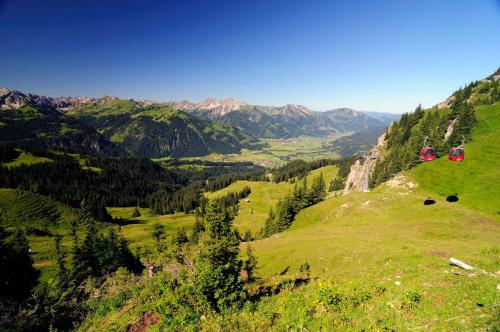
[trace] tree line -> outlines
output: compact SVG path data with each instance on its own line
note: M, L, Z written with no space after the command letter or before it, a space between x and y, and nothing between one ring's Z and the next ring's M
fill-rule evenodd
M427 145L433 147L438 157L446 155L450 147L458 146L463 142L469 142L472 138L472 130L477 121L474 109L468 100L468 86L464 90L460 90L451 106L451 110L445 111L434 109L425 110L419 105L413 113L404 113L399 121L395 122L386 131L387 154L384 159L378 161L370 180L370 188L388 180L395 174L401 171L415 167L420 162L419 151L423 147L424 137L428 137ZM454 122L453 131L449 138L445 140L445 134L449 125Z
M168 242L164 224L156 224L151 233L155 246L138 248L136 256L132 254L124 237L112 227L101 227L91 216L80 210L79 224L73 224L65 236L72 244L63 246L64 238L62 234L55 234L53 248L56 259L56 274L53 282L38 281L39 271L34 268L27 240L21 230L8 231L0 226L0 266L2 270L0 277L0 329L31 331L54 329L69 330L84 319L92 311L112 308L112 304L100 298L100 288L105 287L108 280L117 276L136 278L126 286L151 283L158 283L156 298L156 310L167 319L168 324L179 324L179 320L195 322L204 314L239 309L250 298L244 284L254 281L257 261L249 245L245 254L240 255L241 236L232 226L232 217L214 200L204 205L204 216L197 215L197 221L190 238L182 228L174 234ZM141 294L137 293L125 293L121 302ZM115 289L120 293L126 287L116 284ZM145 268L151 271L141 275Z
M0 166L0 187L16 188L45 195L76 208L85 207L97 220L106 221L110 218L104 212L106 206L134 206L149 207L155 213L164 214L183 211L188 212L200 205L202 192L228 183L238 178L262 178L264 172L263 168L238 164L222 165L196 170L185 170L181 168L166 169L151 160L140 158L120 158L86 157L83 165L75 157L62 153L54 153L45 150L42 154L55 162L18 166L9 168ZM15 157L16 149L3 146L0 150L1 155L7 159Z
M296 178L301 179L307 175L310 171L329 165L333 165L336 161L332 159L324 159L314 160L309 162L299 159L293 160L284 165L272 170L273 177L272 175L273 182L278 183L284 181L288 181Z
M314 178L310 187L308 187L308 181L306 176L303 180L301 184L296 183L293 192L278 202L275 208L270 210L264 226L261 232L261 236L268 237L273 234L281 232L289 228L292 224L296 216L301 210L324 200L326 196L326 186L322 172L320 175Z

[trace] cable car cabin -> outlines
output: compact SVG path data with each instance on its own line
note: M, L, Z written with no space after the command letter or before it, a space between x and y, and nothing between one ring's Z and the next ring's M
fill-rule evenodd
M450 148L448 156L448 159L454 161L463 161L464 159L464 149L460 147L453 147L455 148Z
M423 161L432 161L436 159L436 156L435 151L433 148L429 147L425 147L421 149L420 154L420 159Z

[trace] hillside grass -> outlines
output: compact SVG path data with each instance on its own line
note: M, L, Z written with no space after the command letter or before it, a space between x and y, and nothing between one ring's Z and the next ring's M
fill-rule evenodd
M42 271L41 280L48 280L54 277L56 267L53 235L60 234L64 236L62 243L62 250L69 254L67 264L71 259L72 241L69 236L70 222L77 219L75 210L45 196L29 192L0 188L0 225L12 230L16 227L26 230L32 228L49 232L50 236L42 236L27 234L28 241L33 252L34 266ZM134 207L107 208L113 218L121 218L128 221L122 226L114 226L129 242L130 249L135 252L137 248L142 246L153 247L153 241L151 235L154 224L159 223L165 225L168 242L178 229L183 228L190 232L195 222L194 215L185 214L165 215L151 215L149 209L140 209L141 217L131 218ZM103 231L110 225L102 223ZM84 229L82 227L80 236L83 236Z
M30 192L11 189L0 189L0 221L2 225L14 227L19 226L35 226L42 227L57 226L75 217L74 210L58 202L47 197Z
M116 99L111 102L105 106L93 104L89 104L79 108L70 111L67 113L74 116L89 115L96 115L96 113L98 117L103 117L115 115L119 115L128 114L134 111L134 104L132 101L123 99Z
M500 104L475 107L478 123L473 131L473 140L465 146L465 160L461 162L453 162L448 160L446 155L435 161L423 164L408 173L430 193L445 197L456 193L459 199L458 204L465 206L500 221L500 169L499 165L500 155Z
M278 201L286 196L287 194L292 192L295 184L288 182L283 182L277 183L261 181L257 182L247 181L238 181L219 191L204 194L207 198L212 199L226 195L230 192L240 192L243 188L247 186L251 188L251 192L248 198L249 202L245 199L240 200L239 205L239 211L234 220L234 224L243 235L248 230L254 235L262 229L270 209L275 207ZM311 171L308 176L309 186L313 178L323 173L327 187L331 180L336 177L338 170L337 166L330 165Z
M121 233L126 237L129 242L129 247L134 251L140 246L152 247L154 243L152 236L152 231L155 224L164 224L168 242L171 238L179 229L184 229L189 233L193 228L195 221L195 215L180 213L168 215L156 215L150 214L150 209L146 208L140 208L141 217L131 218L133 213L134 207L111 207L107 209L113 218L121 218L129 220L130 223L121 227Z
M377 330L385 326L401 330L421 327L433 330L467 330L477 328L495 319L494 312L491 308L498 305L500 300L497 288L498 276L480 273L480 268L494 274L500 267L500 224L482 216L469 209L438 197L436 205L424 206L423 201L427 196L427 192L395 189L383 186L369 193L354 193L347 196L333 198L301 211L290 229L267 239L255 241L251 244L258 257L261 276L269 280L275 279L288 268L287 275L299 275L299 265L305 262L310 263L312 275L321 281L330 280L335 284L339 292L348 294L357 288L366 289L385 288L383 294L375 296L358 308L352 308L343 312L324 312L314 317L307 317L307 311L313 309L319 286L317 281L297 292L289 292L259 305L273 308L281 317L277 331L293 322L303 324L308 330L333 329ZM406 310L401 307L408 292L416 292L422 296L422 301L413 310ZM452 256L477 268L469 273L449 265L448 260Z
M284 330L292 326L309 330L484 330L498 326L500 298L498 287L498 274L500 270L500 225L498 215L500 193L497 144L499 140L499 105L476 107L479 123L474 130L473 141L466 145L466 160L461 163L450 162L445 157L431 163L425 163L404 174L408 181L417 181L417 187L381 185L368 193L352 193L348 196L332 197L299 213L290 229L267 239L253 241L252 245L258 258L261 277L267 280L279 280L283 274L298 277L300 265L307 261L311 268L311 273L317 280L298 290L288 291L260 302L254 313L242 313L237 318L240 324L258 324L269 310L276 313L277 320L271 329ZM318 310L318 297L325 289L325 281L344 302L355 294L360 294L362 305L348 305L332 310ZM474 266L473 272L449 265L451 256ZM446 202L446 196L457 193L459 202ZM432 205L422 204L430 196L437 202ZM366 301L361 299L364 291L371 294ZM419 302L408 305L414 298L420 298Z
M0 189L0 225L8 229L13 229L18 226L25 231L30 228L50 233L52 235L46 236L38 236L30 234L27 235L30 247L33 251L32 256L34 260L34 266L42 271L41 280L48 280L55 275L55 264L53 244L53 235L58 234L66 234L71 221L77 218L74 210L56 201L44 196L29 192L22 191L18 191L14 189ZM71 247L71 242L69 237L65 237L61 244L64 251L69 251Z
M22 150L16 149L21 152L20 153L18 157L15 159L9 162L1 164L3 165L1 166L10 167L15 167L23 165L30 165L49 162L53 162L53 160L45 157L35 156L32 154L28 152Z

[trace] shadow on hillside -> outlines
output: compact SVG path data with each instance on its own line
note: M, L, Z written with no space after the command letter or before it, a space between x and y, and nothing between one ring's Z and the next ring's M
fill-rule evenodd
M446 201L449 202L457 202L459 199L457 194L455 193L454 195L450 195L446 197Z
M436 203L437 202L433 199L429 197L428 199L427 197L426 201L425 199L423 203L425 205L432 205Z
M296 288L300 286L308 284L310 281L310 276L300 276L296 278L284 280L275 285L261 284L257 288L249 290L248 295L249 293L249 299L254 302L259 301L262 297L266 296L277 295L283 290L287 289L288 290Z
M119 226L133 225L138 224L145 224L145 222L141 220L125 219L113 219L113 221L111 223L115 224Z

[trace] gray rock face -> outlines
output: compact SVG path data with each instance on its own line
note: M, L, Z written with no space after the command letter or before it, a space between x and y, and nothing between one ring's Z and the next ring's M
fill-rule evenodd
M369 178L374 169L377 160L380 158L382 150L385 145L385 133L379 137L377 144L361 159L358 159L351 167L351 169L347 179L345 187L343 191L343 195L346 195L353 191L356 192L365 192L369 190Z

